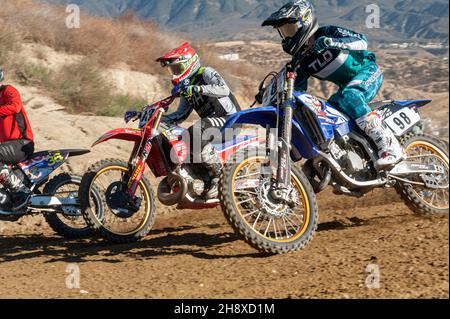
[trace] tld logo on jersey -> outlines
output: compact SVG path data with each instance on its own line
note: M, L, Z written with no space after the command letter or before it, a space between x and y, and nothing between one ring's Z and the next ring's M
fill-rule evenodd
M183 81L183 86L189 86L190 84L190 79L187 79Z
M333 60L333 55L331 51L327 50L320 55L318 59L317 59L309 65L309 67L314 69L315 72L318 72L322 70L327 64Z

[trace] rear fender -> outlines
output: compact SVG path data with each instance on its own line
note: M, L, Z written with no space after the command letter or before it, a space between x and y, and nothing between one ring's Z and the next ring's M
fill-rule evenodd
M38 185L47 179L50 174L64 164L70 156L70 150L60 150L56 151L49 151L37 153L36 152L30 160L17 164L22 171L28 178L32 184L36 184Z
M417 108L421 108L431 103L433 101L430 99L426 99L422 100L410 100L398 101L394 101L394 104L399 106L402 107Z
M277 108L271 106L263 107L242 111L232 115L224 125L221 132L224 133L226 129L232 128L236 125L241 124L248 124L259 125L265 128L268 126L271 128L276 128L277 124ZM318 154L314 144L296 120L293 118L292 129L292 144L293 148L291 155L294 162L298 161L302 158L309 159L316 157Z
M140 130L133 129L127 128L120 128L122 129L118 129L112 130L106 133L99 138L92 146L93 147L110 140L113 139L123 140L138 143L142 140L143 132Z

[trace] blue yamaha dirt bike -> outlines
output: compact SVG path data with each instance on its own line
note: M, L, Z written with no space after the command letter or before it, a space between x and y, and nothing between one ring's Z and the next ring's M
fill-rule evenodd
M87 150L58 150L56 151L44 151L33 154L29 160L20 163L12 167L13 172L25 185L31 189L33 193L29 202L24 208L18 211L13 211L11 196L10 192L0 185L0 221L14 222L24 216L28 215L43 214L51 228L60 235L66 238L84 238L92 233L83 219L78 198L78 190L81 183L81 177L73 174L65 173L61 173L50 180L50 175L63 165L70 157L83 155L90 152ZM91 193L93 201L100 206L102 205L100 196L94 188Z
M327 103L307 93L294 91L296 65L292 61L278 73L271 73L260 85L259 97L263 107L242 111L231 117L225 125L224 130L240 124L253 124L267 128L267 139L265 149L254 153L244 150L245 154L238 153L239 160L227 162L221 178L220 189L222 207L229 223L253 247L261 251L274 254L291 252L305 247L311 240L316 230L318 221L318 209L315 194L323 191L329 185L333 187L335 194L360 197L374 189L394 187L409 207L417 214L448 213L449 160L448 143L423 134L419 110L432 100L388 101L375 103L370 106L381 115L386 126L393 131L403 146L408 158L394 167L379 172L374 165L378 158L377 148L349 117ZM269 76L274 77L266 88L265 83Z

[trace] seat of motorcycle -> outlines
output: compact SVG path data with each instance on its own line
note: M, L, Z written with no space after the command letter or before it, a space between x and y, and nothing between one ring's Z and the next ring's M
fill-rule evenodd
M387 100L385 101L377 101L370 103L369 102L369 107L374 111L379 109L387 105L393 104L395 102L392 100Z
M34 158L49 155L47 154L58 152L65 153L69 153L71 157L84 155L85 154L90 153L90 151L89 150L81 149L63 149L61 150L49 150L41 151L34 153L30 156L30 158Z
M420 100L406 100L402 101L396 100L379 101L370 103L369 104L372 110L377 110L386 106L393 105L398 105L404 107L411 106L409 105L414 105L418 107L421 107L426 105L432 102L432 100L428 99L424 99Z

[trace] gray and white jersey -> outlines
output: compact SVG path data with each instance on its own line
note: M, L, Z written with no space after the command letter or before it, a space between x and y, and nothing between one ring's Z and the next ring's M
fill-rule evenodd
M216 118L229 116L241 110L241 109L236 99L223 78L217 71L210 67L200 68L198 73L191 80L190 85L194 85L201 86L202 90L201 94L196 93L189 97L182 96L177 111L168 115L163 118L163 121L179 123L187 119L194 109L201 118Z

